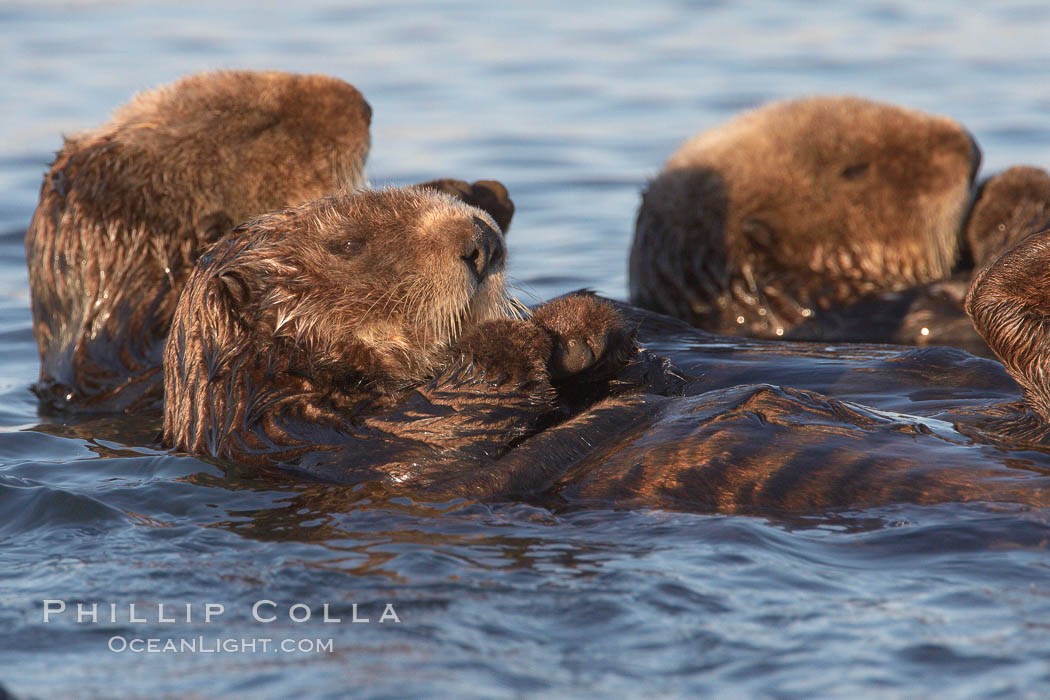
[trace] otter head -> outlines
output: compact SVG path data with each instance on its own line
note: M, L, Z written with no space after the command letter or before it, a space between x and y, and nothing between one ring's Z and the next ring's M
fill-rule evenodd
M896 289L946 277L959 255L962 222L969 205L980 154L970 134L954 120L852 97L816 97L770 104L693 138L670 158L663 173L648 186L638 218L630 270L631 298L644 305L660 307L703 326L731 331L738 325L759 335L777 335L824 305L838 304L870 291Z
M1032 233L1043 230L1050 224L1050 174L1040 168L1029 166L1014 166L985 180L980 186L967 223L966 240L973 258L973 268L979 271L993 262L1001 255Z
M506 249L502 233L488 214L430 189L407 189L335 194L300 206L266 215L238 228L202 255L179 302L165 351L165 436L175 447L215 453L206 446L226 443L215 426L241 424L259 404L285 397L351 392L365 388L382 392L422 381L450 359L450 346L461 333L483 320L516 315L517 304L504 287Z
M116 111L110 124L83 136L90 138L105 137L123 145L126 155L133 155L157 171L155 187L170 187L168 195L193 206L190 214L209 221L221 216L232 225L262 213L317 198L336 189L360 187L364 180L364 164L370 148L369 127L373 111L359 91L344 81L324 75L303 75L272 71L217 71L191 75L169 85L139 94L129 103Z
M965 308L977 330L1021 387L1027 404L1046 422L1050 422L1050 276L1050 231L1043 231L1029 236L975 276L965 302Z

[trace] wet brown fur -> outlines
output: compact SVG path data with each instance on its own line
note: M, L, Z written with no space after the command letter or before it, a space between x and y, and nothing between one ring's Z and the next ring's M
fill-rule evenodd
M1026 237L1050 224L1050 175L1043 169L1030 166L1014 166L987 179L981 186L967 224L965 236L973 262L973 269L978 273Z
M671 157L662 173L648 185L639 211L629 265L630 294L633 303L681 318L704 329L763 337L827 338L836 321L822 328L820 315L877 293L898 291L947 278L961 255L961 227L970 203L979 152L968 132L952 120L852 97L818 97L770 104L694 138Z
M156 405L162 395L161 353L179 293L200 250L252 215L317 197L338 187L361 185L369 143L370 107L358 91L345 82L325 76L264 72L225 71L194 75L137 96L103 126L68 137L43 181L39 203L26 237L35 334L41 356L41 374L36 389L46 407L91 411L134 410Z
M540 308L529 321L517 318L521 307L505 292L503 235L487 213L427 187L339 194L259 218L235 230L202 256L179 302L165 352L165 443L179 450L251 464L289 467L328 481L353 482L374 479L423 490L465 474L481 460L498 457L520 439L560 419L569 406L572 380L585 373L591 385L615 374L633 355L633 341L614 310L590 296L562 298ZM591 349L588 360L569 350L580 344Z
M966 310L978 331L1022 388L1027 405L1045 422L1050 423L1050 345L1047 340L1050 329L1050 178L1044 170L1028 167L1014 167L991 179L985 184L968 233L977 259L987 265L975 276L966 299ZM996 246L1010 248L999 256Z

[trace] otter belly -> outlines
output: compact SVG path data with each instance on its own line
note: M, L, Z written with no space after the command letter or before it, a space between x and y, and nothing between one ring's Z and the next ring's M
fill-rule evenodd
M608 398L522 442L482 472L481 480L502 493L535 498L559 507L648 507L706 512L762 513L803 513L891 504L985 500L1041 505L1050 504L1050 457L1024 440L1008 438L979 426L991 425L1021 398L1019 389L1000 364L956 349L773 342L728 338L693 329L672 318L617 303L618 310L637 331L641 346L669 357L695 379L674 386L672 391L645 391Z

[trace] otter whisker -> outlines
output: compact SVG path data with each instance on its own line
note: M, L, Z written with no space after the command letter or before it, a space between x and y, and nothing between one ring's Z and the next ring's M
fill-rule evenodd
M528 306L512 295L505 293L500 300L505 313L511 317L519 320L531 317L531 311Z
M523 283L520 283L515 280L508 279L506 283L507 288L520 292L536 303L543 301L539 295L530 287L523 286Z
M380 303L384 303L389 300L389 298L399 290L399 285L394 285L378 297L368 309L361 315L362 319L367 318Z

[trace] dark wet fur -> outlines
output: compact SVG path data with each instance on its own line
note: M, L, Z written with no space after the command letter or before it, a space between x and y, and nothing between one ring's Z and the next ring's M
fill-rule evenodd
M975 280L966 301L966 308L972 317L975 326L1023 390L1026 402L1044 421L1050 422L1050 390L1047 383L1050 376L1050 349L1047 332L1050 318L1050 229L1029 236L980 273Z
M900 503L998 501L1050 506L1050 428L1017 400L1017 389L999 364L949 348L908 349L883 346L839 346L731 339L688 328L672 319L618 304L617 309L636 330L640 344L673 357L686 381L665 397L642 392L607 399L567 422L524 443L511 457L516 462L542 462L548 452L569 464L541 500L547 505L649 507L706 512L763 513L802 513ZM867 408L863 403L880 404L891 410ZM578 448L566 456L566 445Z

